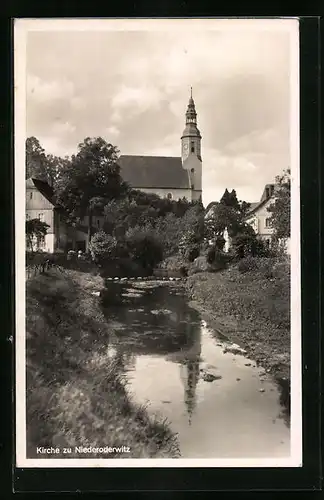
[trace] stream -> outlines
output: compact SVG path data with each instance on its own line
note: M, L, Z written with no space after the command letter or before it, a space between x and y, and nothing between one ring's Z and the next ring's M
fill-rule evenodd
M178 434L181 458L281 458L290 456L290 439L289 416L284 403L287 398L284 392L265 370L246 357L245 351L229 341L218 332L209 326L198 311L191 306L180 283L168 282L129 282L108 282L103 310L115 333L111 336L109 348L110 355L117 357L128 381L127 388L136 403L146 405L149 413L168 420L171 429Z

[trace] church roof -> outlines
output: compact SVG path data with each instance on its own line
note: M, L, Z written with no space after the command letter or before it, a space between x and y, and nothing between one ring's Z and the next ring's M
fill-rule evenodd
M182 161L180 157L147 156L127 155L122 155L119 159L118 163L121 169L121 177L134 188L145 188L190 189L190 181L188 173L182 166Z

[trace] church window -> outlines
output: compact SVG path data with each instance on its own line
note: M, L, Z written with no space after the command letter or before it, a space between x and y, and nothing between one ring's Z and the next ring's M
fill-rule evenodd
M195 142L191 142L191 152L194 153L195 152L194 143Z
M172 193L168 193L167 195L167 199L171 200L172 198Z

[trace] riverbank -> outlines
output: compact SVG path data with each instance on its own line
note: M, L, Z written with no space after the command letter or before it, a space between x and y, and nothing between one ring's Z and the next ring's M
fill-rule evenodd
M158 458L179 456L177 439L166 423L149 417L145 408L132 402L125 387L125 381L121 368L121 360L108 351L109 339L114 333L113 328L104 317L97 297L93 296L93 292L99 293L103 286L102 277L76 271L52 269L46 273L38 275L27 283L26 311L27 413L27 458L43 458L43 454L37 454L37 447L58 447L60 452L46 457L57 458ZM113 447L120 449L81 453L74 447L96 448ZM72 450L64 454L63 448Z
M187 291L193 303L205 316L211 326L245 349L250 358L254 360L280 381L290 381L290 270L287 262L269 261L267 265L247 272L240 272L236 266L217 273L200 273L190 276L186 283Z

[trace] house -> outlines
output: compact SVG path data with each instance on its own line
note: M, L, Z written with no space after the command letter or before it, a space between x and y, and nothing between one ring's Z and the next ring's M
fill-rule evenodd
M165 156L154 156L122 155L118 162L121 169L120 173L124 180L130 184L133 188L149 193L154 193L162 197L177 200L185 197L188 201L199 200L202 196L202 178L201 135L197 125L197 115L191 89L191 93L186 113L186 118L185 127L181 139L181 156L177 157Z
M88 229L86 225L73 226L67 223L63 209L56 204L53 189L48 183L36 178L30 178L26 180L26 219L38 219L48 225L47 233L43 242L41 242L38 249L49 253L66 251L73 248L73 249L85 251L87 247L88 233Z
M245 219L247 223L251 225L257 235L269 245L271 244L273 229L271 226L271 214L268 210L271 204L273 204L275 199L277 186L276 184L267 184L265 187L259 202L252 203ZM291 242L290 237L285 239L280 239L279 243L284 249L287 254L290 254L291 250L290 246Z
M275 184L267 184L264 189L261 198L259 202L255 202L250 204L250 208L245 219L248 224L253 228L255 232L261 239L265 241L270 245L271 239L272 239L273 229L271 226L271 213L267 210L274 201L275 188Z

